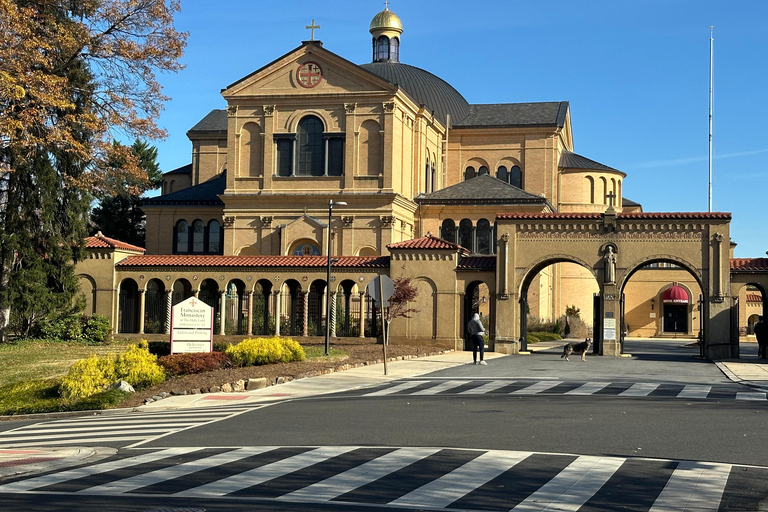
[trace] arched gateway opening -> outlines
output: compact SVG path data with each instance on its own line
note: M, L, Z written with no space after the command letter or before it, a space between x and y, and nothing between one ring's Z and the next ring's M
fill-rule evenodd
M697 318L701 323L701 355L709 359L738 357L738 338L731 336L731 298L729 240L730 213L617 213L610 206L605 213L509 213L497 215L498 247L497 277L496 350L512 354L526 348L525 320L528 297L533 279L548 265L564 262L576 263L594 276L598 289L594 302L594 331L595 350L603 355L619 356L622 352L622 340L626 330L626 291L631 278L641 269L656 262L668 262L682 267L701 290L701 303ZM692 330L692 314L698 299L690 288L686 290L688 304L676 303L684 298L675 291L667 295L669 307L667 311L685 319L687 333ZM659 297L654 308L664 305L664 292L675 284L669 282L658 289Z

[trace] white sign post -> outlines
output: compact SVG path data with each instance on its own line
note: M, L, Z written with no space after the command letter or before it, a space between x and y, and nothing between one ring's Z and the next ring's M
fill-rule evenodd
M194 297L190 297L172 308L171 317L171 353L189 353L212 352L213 326L213 319L212 308L200 300Z

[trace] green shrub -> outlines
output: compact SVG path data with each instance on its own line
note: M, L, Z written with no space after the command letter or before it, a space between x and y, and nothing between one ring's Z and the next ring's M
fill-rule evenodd
M225 352L231 345L232 347L232 343L226 342L214 342L212 348L213 352Z
M82 328L82 335L84 339L93 342L102 343L109 340L110 328L109 319L102 315L95 314L92 316L85 319L85 323Z
M61 397L59 393L59 382L55 379L47 379L22 382L0 387L0 415L14 415L79 410L94 410L110 408L119 404L129 393L113 389L97 393L80 400L76 399L68 400Z
M155 355L159 357L166 356L170 354L170 343L163 341L148 341L148 349L150 353Z
M540 340L538 341L551 341L563 339L560 335L555 333L543 331L535 331L528 334L534 336Z
M243 366L260 365L280 362L299 361L304 360L306 356L302 347L296 342L290 339L272 337L270 338L253 338L245 339L236 345L230 346L225 352L234 365Z
M147 387L157 384L165 380L165 375L163 370L157 363L157 356L149 352L146 341L142 340L139 345L132 345L125 351L117 356L114 363L115 375L117 381L121 379L129 382L132 386L140 388Z
M107 357L99 358L96 354L84 359L80 360L74 363L67 375L62 378L59 387L59 392L62 397L66 399L80 399L97 393L102 391L108 386L115 381L115 363L113 357Z
M531 344L538 343L542 340L541 339L537 337L537 336L531 333L528 333L526 337L527 343Z
M224 368L229 361L226 355L222 352L213 352L209 353L190 353L167 355L158 359L158 364L165 370L167 374L176 376L181 375L192 374Z

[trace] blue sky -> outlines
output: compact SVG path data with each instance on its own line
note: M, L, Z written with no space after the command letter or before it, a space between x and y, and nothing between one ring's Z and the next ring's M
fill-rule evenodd
M737 244L736 257L763 257L768 249L768 164L767 86L768 82L768 2L761 0L611 0L550 0L546 2L499 0L457 1L393 0L389 7L403 22L401 61L428 70L450 83L471 103L502 103L569 100L577 153L625 172L624 196L642 204L645 211L707 211L708 194L709 25L714 25L715 77L713 210L732 212L731 237ZM169 132L168 139L156 143L163 172L191 162L191 146L185 132L212 109L226 106L219 90L302 44L310 35L304 27L313 19L322 27L315 33L327 49L357 64L370 62L371 46L368 28L371 18L385 6L379 0L221 0L217 2L182 0L182 11L176 18L177 28L191 33L184 60L186 69L177 74L159 76L166 94L172 97L159 121Z

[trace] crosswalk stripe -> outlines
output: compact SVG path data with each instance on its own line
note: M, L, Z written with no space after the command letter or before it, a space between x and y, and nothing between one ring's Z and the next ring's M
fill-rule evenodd
M458 394L484 394L495 390L513 383L516 381L505 381L495 380L482 385L478 387L461 392Z
M762 392L736 392L736 400L757 400L766 401L766 393Z
M74 432L66 434L62 434L44 435L45 440L61 439L76 438L90 438L94 435L93 432ZM104 431L103 434L120 435L126 435L137 434L136 428L128 430L116 430ZM142 434L162 433L174 429L164 428L157 429L155 428L142 428L140 432ZM18 437L0 438L0 442L5 443L9 443L15 441L29 441L32 439L28 436Z
M246 411L234 411L230 410L222 411L215 411L193 412L182 410L168 411L160 413L134 413L116 416L108 416L94 417L90 416L82 418L63 420L57 420L49 423L60 425L72 425L98 423L119 423L162 421L166 421L170 418L192 420L206 421L209 417L226 417L236 413Z
M309 486L282 496L281 499L292 501L328 501L401 469L441 450L437 448L402 448L394 452L379 457L359 466Z
M628 389L620 393L619 392L619 396L634 396L636 397L647 396L659 387L659 383L635 383Z
M728 464L721 464L701 462L683 461L674 472L661 493L657 498L649 512L716 512L719 508L722 497L732 466Z
M0 492L20 492L27 491L97 474L138 465L163 459L172 456L195 452L204 449L198 446L191 448L171 448L124 459L119 459L108 462L28 479L7 484L0 486Z
M616 472L626 459L622 458L608 457L582 456L577 459L551 480L516 506L511 510L530 512L549 510L565 510L576 511L607 482L610 477Z
M706 398L710 392L713 386L699 385L686 385L682 391L676 397L683 398Z
M273 449L272 447L247 447L181 464L131 477L78 491L81 494L111 494L124 493L157 483L169 480L210 468L237 461L251 456L260 454Z
M601 390L609 384L605 382L589 382L575 389L569 391L564 394L571 395L590 395L595 393Z
M560 381L541 381L525 388L520 389L513 392L510 394L536 394L540 392L545 391L554 387L562 383Z
M472 460L455 470L389 503L391 505L402 506L443 508L447 506L511 468L532 454L532 452L503 452L489 451Z
M392 387L369 393L362 396L380 396L387 395L395 393L415 387L423 383L419 381L409 381Z
M350 451L357 449L359 447L325 447L316 449L244 472L230 477L219 480L185 491L175 494L175 496L191 497L214 496L222 496L277 478Z
M410 394L412 395L433 395L453 388L458 387L466 383L465 381L457 381L447 381L435 386L422 390Z
M152 423L144 425L128 426L130 425L114 425L81 427L59 428L47 428L43 427L29 430L30 433L43 435L49 438L51 434L60 433L67 433L101 431L106 432L128 428L141 428L144 432L146 427L150 427L154 429L183 428L192 425L200 424L200 422L187 421L186 422ZM6 438L0 434L0 441Z
M6 448L11 447L18 448L44 446L54 446L70 444L75 444L82 445L84 440L76 438L74 439L52 440L48 441L30 440L28 439L24 442L15 442L6 444L0 443L0 447ZM143 440L148 437L145 435L135 435L131 436L101 437L91 437L87 440L89 444L98 443L107 443L121 441L132 441Z

